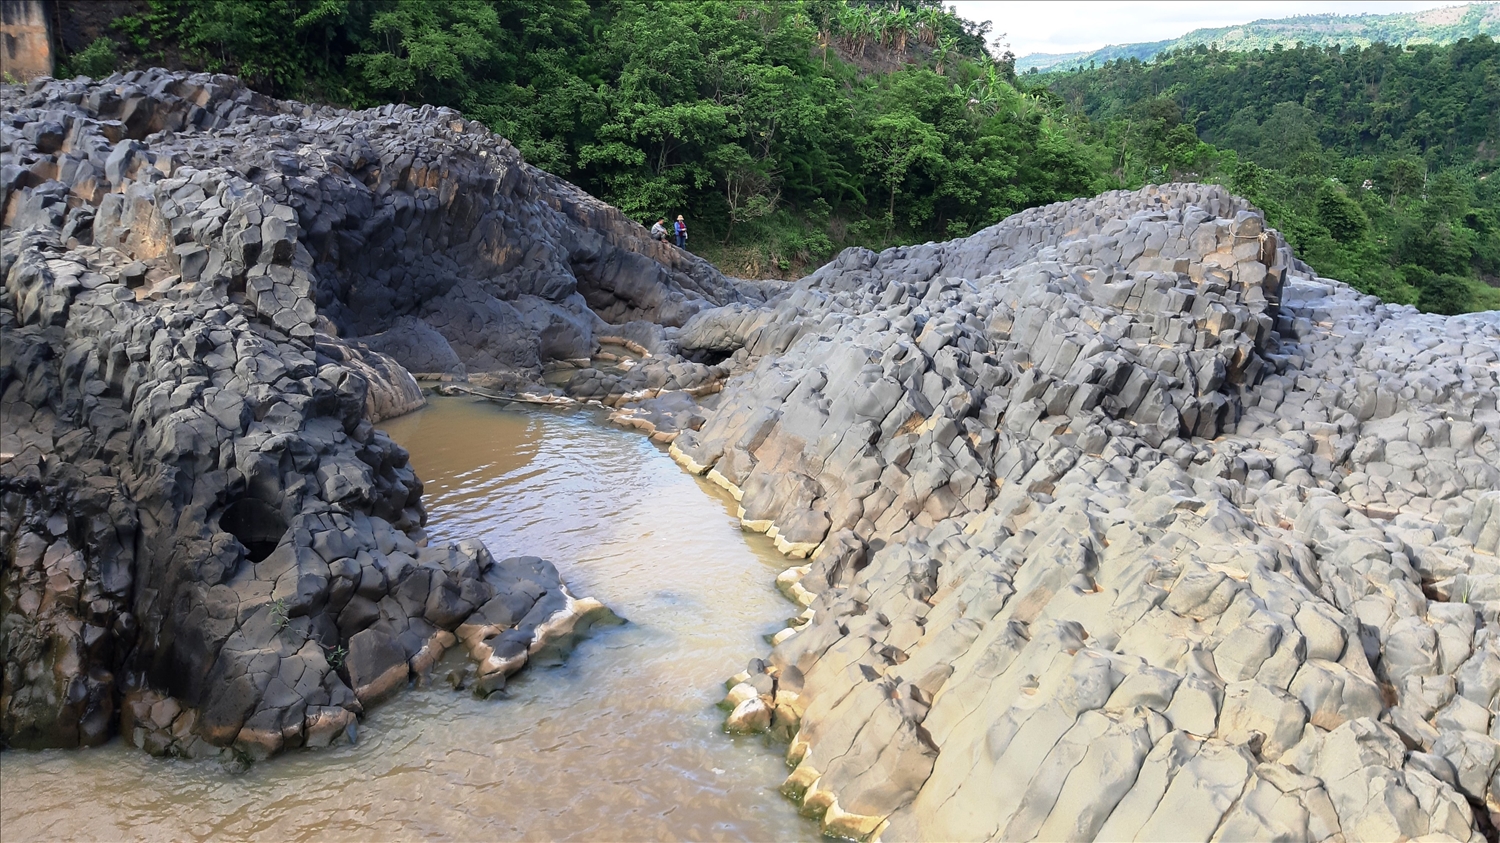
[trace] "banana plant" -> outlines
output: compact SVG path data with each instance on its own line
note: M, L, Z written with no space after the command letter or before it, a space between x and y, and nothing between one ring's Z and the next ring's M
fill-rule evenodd
M905 8L900 8L887 18L887 26L893 31L896 42L896 49L899 55L905 55L908 39L912 32L914 24L913 15Z
M945 65L954 59L956 45L952 38L940 37L937 42L932 54L932 58L934 62L934 72L941 76L945 74Z

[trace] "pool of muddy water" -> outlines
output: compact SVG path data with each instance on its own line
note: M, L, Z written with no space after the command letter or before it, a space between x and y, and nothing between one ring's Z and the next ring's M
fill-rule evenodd
M497 840L788 840L816 838L818 829L774 790L786 773L780 747L722 733L722 680L766 649L761 636L779 629L795 609L774 590L774 575L789 565L762 536L741 533L730 499L680 469L644 437L609 427L593 413L511 409L468 398L435 398L427 408L382 426L406 448L424 484L433 539L482 538L495 556L538 554L556 563L575 594L600 598L630 623L596 630L561 667L528 669L511 681L507 698L479 701L442 683L407 690L367 713L357 745L289 753L236 776L216 763L154 759L116 740L99 749L0 753L0 823L6 843L36 839Z

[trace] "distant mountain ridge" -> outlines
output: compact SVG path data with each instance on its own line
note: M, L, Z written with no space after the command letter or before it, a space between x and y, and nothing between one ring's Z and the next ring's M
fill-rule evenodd
M1214 43L1219 49L1242 51L1269 47L1278 43L1290 46L1298 41L1315 46L1364 46L1378 42L1394 44L1446 44L1483 34L1500 37L1500 3L1488 2L1385 15L1365 14L1357 15L1315 14L1276 19L1262 19L1239 25L1194 30L1178 38L1152 42L1107 46L1099 50L1062 54L1035 53L1016 59L1016 72L1061 70L1087 66L1091 61L1100 64L1117 59L1135 58L1144 61L1168 50Z

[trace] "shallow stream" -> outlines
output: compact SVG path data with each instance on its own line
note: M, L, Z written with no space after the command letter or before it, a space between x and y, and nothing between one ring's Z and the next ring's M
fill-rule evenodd
M755 737L726 737L716 702L724 679L766 648L760 636L781 628L795 608L774 590L774 576L788 564L764 537L742 533L727 498L684 472L644 437L609 427L591 413L511 409L465 398L436 398L427 408L382 426L406 448L425 483L430 533L435 539L482 538L495 556L540 555L556 563L575 594L598 597L631 623L595 631L561 667L525 670L507 687L509 698L480 701L446 686L436 669L432 686L407 690L366 715L357 746L294 752L233 776L216 763L154 759L116 740L99 749L0 753L0 822L5 841L169 839L368 840L444 839L477 840L790 840L815 838L818 830L774 790L786 773L781 753Z

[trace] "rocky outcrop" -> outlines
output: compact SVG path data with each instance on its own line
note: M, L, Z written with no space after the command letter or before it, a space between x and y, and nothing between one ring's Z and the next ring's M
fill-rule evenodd
M121 249L141 265L126 281L158 294L220 285L305 342L315 329L347 338L373 336L412 372L454 369L453 358L469 371L538 373L546 360L588 357L610 324L642 320L668 326L680 324L706 306L765 299L761 286L726 279L700 258L649 238L645 229L564 181L524 164L512 145L447 108L390 106L358 113L270 100L223 76L134 72L102 83L46 81L7 94L8 118L14 130L5 173L7 228L48 224L84 244Z
M479 694L493 693L529 659L556 654L609 610L568 593L553 565L534 558L494 561L480 544L428 542L418 482L403 450L371 425L423 403L408 367L453 378L483 374L500 383L535 383L549 362L591 357L600 335L680 324L705 307L765 299L760 286L729 281L692 255L651 241L643 229L570 185L524 164L512 146L450 110L393 106L357 113L268 100L227 77L153 72L5 87L0 378L0 660L0 741L26 747L98 744L117 731L154 753L256 760L288 747L324 745L350 735L363 707L427 673L445 648L461 643L476 664L468 680Z
M524 165L510 146L447 110L396 107L353 113L264 100L222 77L149 74L6 89L0 451L0 636L5 664L0 723L11 746L95 744L118 727L152 752L249 758L347 736L362 707L428 671L444 648L461 643L476 667L452 680L490 694L527 659L549 657L607 609L567 594L553 566L533 558L493 561L480 545L427 543L417 482L402 451L369 423L414 403L409 371L518 387L561 373L574 399L603 402L739 501L741 521L799 562L777 584L803 612L730 683L728 727L785 738L794 768L782 789L832 835L894 839L1483 839L1500 807L1500 315L1425 316L1315 276L1246 203L1210 186L1171 185L1030 209L968 239L871 253L855 249L791 287L728 281L568 185Z
M432 544L422 534L421 486L401 449L369 423L381 399L366 372L405 371L322 334L301 343L212 294L159 302L139 301L127 286L109 279L100 249L63 249L52 231L34 230L5 236L6 284L0 307L4 428L0 432L0 537L7 561L0 587L5 662L0 714L6 745L21 747L93 745L119 731L153 753L255 760L292 746L320 746L350 734L362 708L418 677L471 626L483 624L475 642L505 658L478 657L485 692L493 691L532 654L608 615L597 602L572 599L553 566L539 560L494 561L478 543Z
M715 352L732 376L693 413L639 413L685 468L714 480L739 500L741 522L802 562L778 583L805 611L730 685L730 730L768 730L790 741L785 792L833 836L948 840L1481 839L1500 804L1500 557L1500 313L1445 318L1383 303L1311 272L1247 204L1212 186L1169 185L1028 210L968 239L871 253L852 249L765 307L736 305L697 314L674 337L683 354Z

